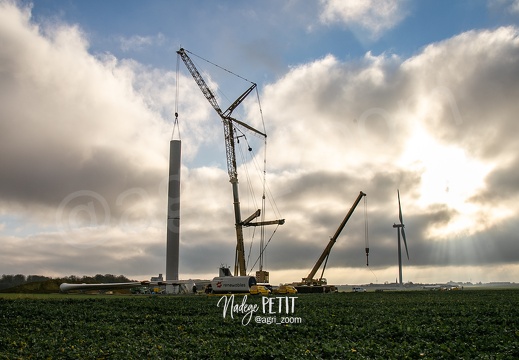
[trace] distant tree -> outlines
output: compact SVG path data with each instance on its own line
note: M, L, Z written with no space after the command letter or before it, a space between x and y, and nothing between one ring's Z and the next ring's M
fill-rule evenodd
M3 274L0 280L0 289L4 289L24 284L26 282L26 278L25 276L20 274L14 275L9 275Z
M81 279L80 282L85 283L95 283L95 279L93 277L84 275Z
M74 275L70 275L69 277L65 278L68 282L74 283L75 282L79 282L80 280L80 278L78 276Z
M15 284L16 285L20 285L25 283L26 282L26 278L25 275L19 274L18 274L13 277L13 281Z
M38 275L28 275L26 281L27 283L40 282L46 281L52 279L49 277Z
M120 275L115 278L114 277L115 282L129 282L132 281L123 275Z
M13 275L9 275L3 274L0 281L2 283L7 283L11 284L13 281L13 277L14 277Z

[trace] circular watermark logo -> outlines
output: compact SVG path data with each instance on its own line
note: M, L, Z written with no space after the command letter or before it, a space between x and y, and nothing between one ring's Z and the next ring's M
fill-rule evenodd
M66 242L74 246L82 248L88 248L96 246L101 239L99 236L95 236L91 230L98 229L101 227L107 228L110 224L111 220L111 215L109 205L105 198L98 193L88 190L81 190L70 194L63 199L58 207L56 214L56 222L57 228Z
M152 215L149 206L149 195L143 188L132 188L123 192L117 197L116 202L117 209L125 209L120 213L119 226L124 231L133 233L142 232L150 226L152 222Z

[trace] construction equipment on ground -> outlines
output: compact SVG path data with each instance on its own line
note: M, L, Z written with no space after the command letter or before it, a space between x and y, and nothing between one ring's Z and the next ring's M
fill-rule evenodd
M267 286L263 285L254 285L250 287L250 294L252 295L256 295L269 296L271 293L271 291Z
M323 276L331 250L341 232L353 213L355 209L361 200L366 194L361 191L347 214L333 236L330 239L328 244L310 272L301 282L292 283L299 293L323 293L336 292L337 290L336 286L327 284L327 280ZM323 268L319 279L314 279L314 276L323 264ZM366 244L366 257L369 253L369 248Z
M238 293L248 293L253 285L256 285L256 281L255 277L249 276L233 276L230 271L228 267L221 265L219 269L219 276L212 279L212 281L206 286L205 291L208 294L215 294Z
M284 284L279 286L273 291L274 294L285 295L290 295L297 294L298 291L297 290L293 285Z
M266 138L266 134L241 121L236 119L231 116L233 112L256 87L255 82L224 111L220 108L215 96L197 69L195 65L189 56L187 50L180 48L177 53L184 63L193 78L205 97L220 117L223 122L228 173L232 187L235 221L235 225L237 241L234 274L236 276L246 276L246 270L244 244L243 231L243 227L254 226L272 225L275 224L280 225L284 224L284 219L268 221L252 222L255 219L260 216L261 212L259 209L246 219L242 220L241 216L240 203L238 189L238 179L235 150L235 142L237 138L235 135L235 127L238 125L256 134Z

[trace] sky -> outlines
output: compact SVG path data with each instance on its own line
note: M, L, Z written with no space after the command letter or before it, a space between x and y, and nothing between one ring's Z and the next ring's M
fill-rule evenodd
M186 48L223 110L254 82L257 87L232 115L268 134L266 141L245 130L236 147L242 219L261 207L261 196L266 193L265 220L285 218L285 225L265 227L264 270L269 271L272 284L296 281L307 276L360 192L368 194L355 210L331 251L324 276L333 284L393 283L398 276L397 244L398 196L399 189L409 254L403 261L403 281L416 283L517 281L519 277L519 122L519 0L439 1L382 0L148 1L0 0L0 273L51 276L117 274L141 281L165 272L169 141L174 137L182 140L179 278L214 278L221 264L233 266L236 242L231 187L227 173L222 122L175 53L181 47ZM260 230L245 229L246 267L254 274L261 242ZM366 243L370 247L369 267L365 255ZM173 132L176 111L179 127Z

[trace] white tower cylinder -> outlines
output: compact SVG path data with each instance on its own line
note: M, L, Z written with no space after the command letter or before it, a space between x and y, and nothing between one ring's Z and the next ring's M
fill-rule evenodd
M170 147L169 179L168 184L168 207L167 230L166 274L166 280L179 280L179 249L180 227L180 180L181 158L181 140L170 140Z

